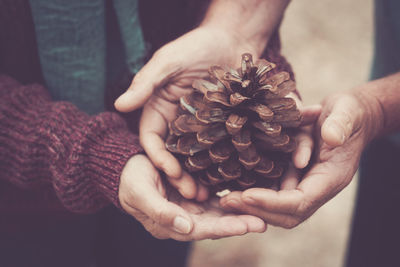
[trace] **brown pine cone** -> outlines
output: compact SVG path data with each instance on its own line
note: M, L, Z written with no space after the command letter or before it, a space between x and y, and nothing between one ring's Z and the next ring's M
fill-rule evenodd
M296 147L296 143L293 137L293 129L298 127L301 122L301 115L294 100L285 96L296 89L295 82L290 79L289 73L283 71L274 74L275 64L262 59L257 60L254 65L251 55L247 53L242 55L242 61L240 69L224 68L217 66L210 67L209 72L211 76L209 80L198 80L193 83L193 92L181 98L178 117L169 124L170 133L166 142L167 149L176 155L186 170L196 177L204 184L210 186L217 191L225 189L237 190L252 187L270 187L274 184L278 183L291 159L290 154Z

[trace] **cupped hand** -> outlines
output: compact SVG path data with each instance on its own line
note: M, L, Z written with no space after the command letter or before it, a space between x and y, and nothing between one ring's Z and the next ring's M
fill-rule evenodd
M126 212L134 217L155 237L161 239L171 238L177 240L183 241L207 239L211 238L214 239L231 236L242 235L251 232L263 232L267 229L265 223L259 218L249 215L238 215L227 213L222 211L217 200L213 199L201 203L184 199L174 188L164 184L158 172L145 155L136 155L129 160L123 170L119 188L119 199L122 207Z
M349 184L356 172L362 151L367 144L376 134L382 126L382 113L378 103L373 97L364 94L362 90L356 90L352 92L334 95L326 98L322 104L322 113L315 127L316 149L309 169L302 178L299 170L291 169L278 190L256 188L247 190L243 192L234 192L220 200L221 205L227 209L257 216L270 224L287 228L293 228L313 214L316 210L333 197Z
M147 154L155 166L165 172L172 184L187 198L198 198L197 192L205 190L198 186L190 176L184 173L179 163L173 155L166 150L164 142L168 129L168 123L175 118L180 97L188 93L192 90L191 86L194 80L208 76L208 67L214 64L239 66L242 52L252 52L255 58L260 55L250 45L231 33L206 26L201 26L164 46L158 50L147 64L138 72L129 88L115 103L117 110L124 112L128 112L144 105L143 113L140 124L140 141Z

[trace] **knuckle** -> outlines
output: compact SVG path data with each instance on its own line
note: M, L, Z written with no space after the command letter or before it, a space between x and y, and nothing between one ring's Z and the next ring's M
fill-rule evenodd
M311 209L311 207L307 201L303 200L292 210L282 223L281 226L286 229L291 229L296 227L305 220Z
M286 229L292 229L299 225L301 222L301 220L295 217L290 217L292 216L288 217L281 223L281 227L285 228Z
M299 204L296 209L297 210L294 210L292 214L294 217L303 218L308 214L311 208L312 204L304 199L299 203Z
M121 205L124 209L135 209L133 204L135 203L135 197L130 193L120 193L119 196L119 201Z

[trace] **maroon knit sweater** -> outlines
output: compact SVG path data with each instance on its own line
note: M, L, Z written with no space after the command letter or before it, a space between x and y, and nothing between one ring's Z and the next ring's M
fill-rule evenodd
M0 231L30 229L34 223L41 225L46 218L67 218L74 215L68 211L83 213L92 213L111 203L119 207L118 196L119 176L128 159L141 151L137 136L131 133L122 117L114 112L106 112L92 117L80 111L70 103L52 101L46 89L37 83L43 83L37 51L33 25L28 2L24 0L0 0ZM194 14L193 10L204 10L204 5L199 1L175 0L177 13L172 20L164 11L157 15L159 21L143 16L142 26L148 41L153 44L153 50L186 31L199 19L192 16L182 17L182 14ZM263 56L278 64L280 70L286 70L292 73L289 65L279 53L280 45L277 34L269 44ZM162 9L153 10L153 0L142 1L142 13L155 12ZM119 93L108 89L105 98L109 100L108 108ZM170 2L159 1L159 5L170 5Z
M0 231L18 231L32 229L56 219L74 217L70 211L77 213L92 213L111 203L119 207L118 194L119 178L123 168L129 158L142 151L136 136L130 132L124 120L116 112L107 112L94 116L89 116L70 103L52 101L46 89L37 83L42 81L32 21L28 1L20 0L0 0Z
M118 193L119 177L123 167L129 158L140 151L137 137L130 133L124 121L115 113L107 112L91 117L80 111L72 104L65 102L52 102L46 90L42 86L35 84L24 86L9 77L0 75L0 179L10 183L22 189L52 190L64 206L70 210L78 212L93 212L111 202L118 205ZM0 209L10 209L10 202L4 207L5 202L0 202ZM49 203L51 207L55 203Z

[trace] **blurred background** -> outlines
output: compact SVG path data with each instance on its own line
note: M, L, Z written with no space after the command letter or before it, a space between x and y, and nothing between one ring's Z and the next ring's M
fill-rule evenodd
M373 0L368 0L303 0L292 1L285 15L281 29L281 35L283 47L283 53L292 64L296 77L297 85L306 104L318 103L327 95L336 91L350 89L356 85L365 82L368 78L372 56L373 20ZM356 176L350 185L333 199L320 209L309 219L295 229L287 230L270 226L265 234L253 234L240 237L228 238L216 241L208 240L196 242L189 260L189 267L215 266L220 267L285 267L290 266L303 267L337 267L342 265L346 252L346 247L350 228L357 181Z

